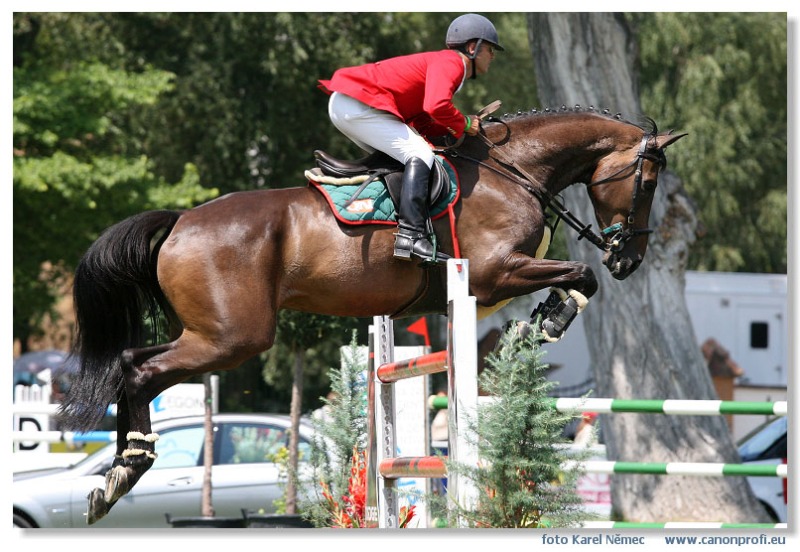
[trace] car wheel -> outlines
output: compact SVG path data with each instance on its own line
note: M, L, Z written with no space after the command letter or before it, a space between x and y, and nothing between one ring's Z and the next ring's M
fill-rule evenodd
M18 528L34 528L35 526L26 518L14 512L13 517L13 527Z

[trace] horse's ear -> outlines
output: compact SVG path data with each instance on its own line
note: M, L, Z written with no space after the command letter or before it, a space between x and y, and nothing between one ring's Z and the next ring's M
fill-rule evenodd
M670 133L665 134L661 134L657 136L657 143L659 149L663 149L672 144L681 138L688 135L688 133L675 134L671 134L672 130Z

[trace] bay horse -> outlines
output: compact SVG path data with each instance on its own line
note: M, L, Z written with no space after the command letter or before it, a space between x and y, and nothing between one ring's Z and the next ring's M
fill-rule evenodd
M94 430L110 403L117 402L118 453L104 486L89 493L88 524L102 518L154 463L156 434L152 433L148 405L160 392L193 376L216 370L229 370L274 345L277 311L285 309L351 317L402 316L446 312L443 269L393 259L393 228L385 226L347 226L337 222L319 190L307 187L234 192L186 211L159 210L137 214L107 229L90 247L76 268L74 286L77 333L73 352L80 360L80 371L59 411L66 430ZM646 252L649 213L660 170L665 166L664 149L684 135L659 133L651 120L648 129L608 114L577 107L549 112L530 112L485 121L479 139L470 137L448 154L460 178L460 195L453 224L437 219L435 229L443 252L470 259L470 288L480 308L496 308L509 300L551 286L561 299L590 297L598 288L591 269L583 263L535 258L545 232L546 213L554 212L604 252L605 264L616 279L624 279L639 266ZM601 234L575 220L556 195L573 183L586 183ZM145 313L163 312L170 325L168 341L146 347Z

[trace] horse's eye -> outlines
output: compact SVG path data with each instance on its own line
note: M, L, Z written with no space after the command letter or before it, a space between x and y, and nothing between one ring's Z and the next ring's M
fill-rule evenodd
M657 180L645 180L642 185L643 188L645 192L651 193L655 191L657 187Z

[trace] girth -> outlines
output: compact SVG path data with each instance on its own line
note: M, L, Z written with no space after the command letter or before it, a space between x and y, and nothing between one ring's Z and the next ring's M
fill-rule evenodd
M351 199L351 201L357 198L359 193L372 181L378 179L383 179L395 207L399 206L401 194L402 176L405 168L403 164L382 152L377 151L361 159L349 161L337 159L321 150L315 150L314 154L317 165L324 175L339 178L351 178L355 176L364 175L368 176ZM449 178L443 165L437 160L433 165L429 181L428 205L430 206L445 198L450 193Z

